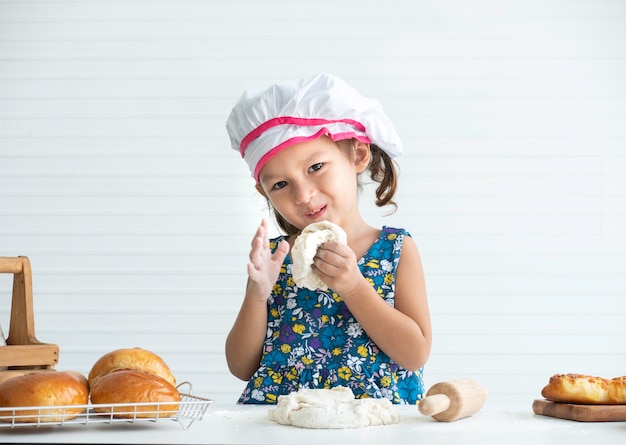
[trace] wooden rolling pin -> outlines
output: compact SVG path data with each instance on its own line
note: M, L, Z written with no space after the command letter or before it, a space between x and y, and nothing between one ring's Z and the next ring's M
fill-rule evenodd
M471 416L480 410L484 403L487 397L486 390L476 381L468 378L452 380L435 384L428 391L425 398L420 401L418 405L419 411L425 415L431 416L438 421L449 422Z

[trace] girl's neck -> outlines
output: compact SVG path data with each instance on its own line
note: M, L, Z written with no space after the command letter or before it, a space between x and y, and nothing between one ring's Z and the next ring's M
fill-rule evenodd
M380 233L380 229L368 225L364 223L363 224L353 228L347 232L348 245L355 253L357 258L361 258L376 240Z

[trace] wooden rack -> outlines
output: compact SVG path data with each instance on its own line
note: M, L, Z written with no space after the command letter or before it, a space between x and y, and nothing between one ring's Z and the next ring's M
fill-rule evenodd
M39 342L35 335L35 329L33 305L32 278L32 273L29 259L23 255L18 257L0 257L0 273L9 273L14 275L12 294L11 312L9 334L6 340L7 346L0 346L0 368L11 370L29 370L33 371L51 369L58 363L59 351L58 345Z

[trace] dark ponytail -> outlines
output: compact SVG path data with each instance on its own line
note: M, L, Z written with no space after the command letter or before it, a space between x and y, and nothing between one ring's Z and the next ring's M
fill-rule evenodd
M377 146L372 144L370 145L371 159L368 168L370 174L370 178L375 182L379 184L376 190L376 206L381 207L389 205L394 209L389 213L394 213L397 209L397 205L393 198L396 192L398 179L397 164L393 161L389 155Z

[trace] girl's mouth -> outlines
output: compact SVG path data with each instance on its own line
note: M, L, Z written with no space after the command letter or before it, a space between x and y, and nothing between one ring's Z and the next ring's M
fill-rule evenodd
M306 216L309 218L316 219L320 217L324 212L326 208L326 206L321 206L323 207L320 207L307 213Z

